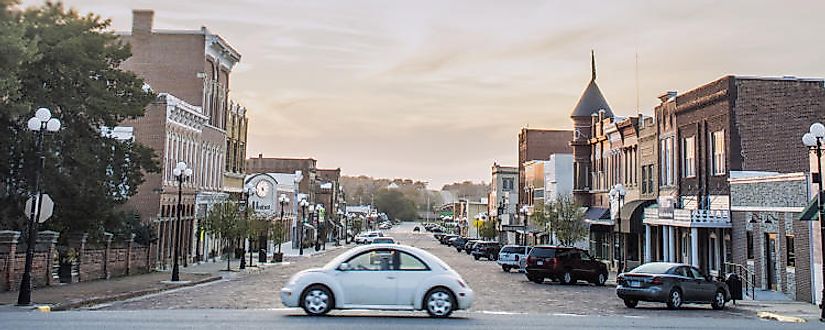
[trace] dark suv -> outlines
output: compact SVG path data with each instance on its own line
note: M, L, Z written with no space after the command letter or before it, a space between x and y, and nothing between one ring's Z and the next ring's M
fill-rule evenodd
M573 284L580 280L588 281L599 286L605 285L608 275L607 266L602 262L592 257L585 251L581 249L573 247L564 247L540 245L533 248L527 258L526 263L526 275L529 280L538 283L543 283L544 279L558 280L563 284Z
M492 241L478 241L474 246L471 253L475 260L479 260L481 258L486 258L489 260L497 260L500 249L501 251L501 246L498 242Z
M466 243L468 242L469 238L465 237L459 237L451 243L453 247L455 247L457 252L461 252L461 251Z

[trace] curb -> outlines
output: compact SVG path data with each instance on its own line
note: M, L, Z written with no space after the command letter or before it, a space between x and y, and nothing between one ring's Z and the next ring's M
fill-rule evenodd
M805 319L797 317L783 315L775 313L762 311L764 312L758 312L757 315L759 318L778 321L780 322L799 323L805 323L806 321Z
M51 306L50 311L65 311L82 307L129 299L141 296L148 295L179 288L192 286L217 281L222 279L222 276L212 276L210 277L184 284L140 290L123 293L100 297L96 297L68 303L59 303Z

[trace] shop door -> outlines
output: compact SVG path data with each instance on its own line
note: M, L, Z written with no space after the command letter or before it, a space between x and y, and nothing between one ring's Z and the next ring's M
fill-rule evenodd
M765 265L766 268L765 271L767 282L767 287L771 290L777 290L776 270L777 254L776 249L777 245L776 242L777 236L775 233L771 234L769 233L765 235L766 260Z

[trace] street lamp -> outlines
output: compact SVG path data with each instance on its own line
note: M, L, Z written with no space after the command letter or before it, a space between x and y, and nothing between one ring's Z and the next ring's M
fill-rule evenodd
M245 204L243 211L243 216L245 221L248 221L248 215L251 209L251 203L249 199L255 193L256 189L251 183L247 183L244 187L243 192L244 197L243 199ZM245 260L247 251L249 253L247 246L246 238L245 237L244 248L244 253L240 261L239 269L246 269L246 264ZM250 257L249 265L251 268L253 260L251 254ZM251 247L251 238L249 241L250 249Z
M821 251L823 260L825 260L825 207L822 195L825 194L825 187L823 178L822 161L823 150L825 147L825 126L821 123L814 123L809 127L809 132L804 134L802 138L803 144L816 153L817 167L819 186L818 201L819 219L821 235ZM820 321L825 323L825 284L822 291L820 304L821 312ZM823 273L825 275L825 262L822 263Z
M287 205L290 201L290 200L285 194L281 194L278 199L280 206L280 220L279 220L281 223L278 228L279 232L279 234L278 234L280 238L277 253L280 255L281 253L281 248L282 242L280 242L280 240L283 240L283 228L285 225L284 221L283 221L285 205Z
M347 242L347 220L345 216L344 218L345 213L340 208L336 213L338 217L338 222L340 225L342 218L344 221L344 227L343 229L345 237L345 245ZM340 245L339 240L340 242L340 235L337 235L336 242L337 245Z
M625 263L624 242L624 236L621 232L621 209L623 205L625 195L628 193L622 184L616 184L609 192L610 199L617 201L618 206L617 217L616 217L619 230L618 236L619 238L618 242L619 244L619 258L617 258L620 262L618 269L620 273L624 271ZM614 226L614 240L617 236Z
M325 216L325 209L323 204L317 204L315 208L315 212L314 217L316 230L315 249L317 251L321 250L322 248L325 249L326 237L326 220L321 218Z
M182 209L182 184L186 179L192 175L192 170L188 168L186 163L181 161L177 163L173 173L178 183L178 196L176 212L177 222L177 226L175 226L175 238L176 242L174 252L172 276L171 281L175 282L180 281L179 270L180 244L181 246L182 240L180 236L182 233L181 227L182 223L181 217Z
M17 305L31 305L31 298L32 286L31 275L33 259L33 251L36 239L36 228L40 214L41 203L43 194L40 188L40 178L45 165L45 156L43 152L43 131L56 132L60 129L61 125L60 121L56 118L52 118L50 110L46 108L40 108L35 112L35 116L28 120L27 125L29 130L36 132L36 149L39 156L39 164L36 169L32 194L33 199L28 225L27 246L25 260L24 272L20 284L20 288L18 298Z
M316 205L309 205L308 209L309 213L309 222L311 222L314 227L315 237L313 240L312 244L313 246L317 245L318 228L315 217L316 213Z
M522 206L519 211L523 218L523 224L524 230L522 236L523 245L527 245L528 215L529 210L529 206L527 205L522 205Z
M306 216L307 208L310 206L308 201L306 199L302 199L299 203L299 207L300 206L302 211L301 218L302 218L299 224L299 243L299 255L303 255L303 239L304 233L303 226L304 228L304 223L306 220Z

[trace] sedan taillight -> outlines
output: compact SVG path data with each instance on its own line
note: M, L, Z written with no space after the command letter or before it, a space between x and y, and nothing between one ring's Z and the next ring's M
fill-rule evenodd
M655 277L651 280L651 284L658 285L664 284L661 278L659 277Z

